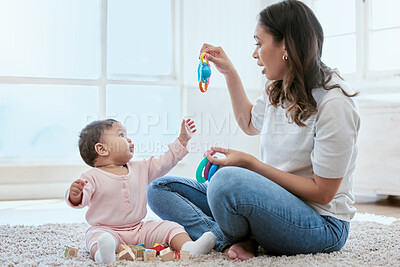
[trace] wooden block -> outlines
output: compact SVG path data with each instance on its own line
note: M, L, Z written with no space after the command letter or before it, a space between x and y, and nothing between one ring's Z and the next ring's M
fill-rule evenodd
M190 255L189 251L181 251L181 260L189 260L190 256Z
M176 251L174 257L175 259L182 260L189 260L189 257L190 255L188 251L184 251L180 250L181 251Z
M156 252L155 250L151 250L147 249L145 250L144 250L143 254L144 262L155 261L156 259Z
M144 251L146 249L142 246L133 246L132 249L137 259L139 258L143 258L144 256Z
M155 250L156 250L156 255L160 255L160 251L164 250L166 248L162 245L157 243L150 249Z
M143 244L131 245L131 247L141 247L145 248L144 244L142 243Z
M77 257L78 249L76 248L71 247L67 246L66 247L64 253L65 257L71 258L75 258Z
M172 261L174 258L173 253L170 248L165 248L165 249L160 251L160 256L163 261Z
M120 244L117 250L117 254L118 254L126 249L127 245L121 244Z
M118 259L121 260L125 260L134 261L136 258L135 254L133 252L129 246L125 245L120 245L117 252L118 254Z

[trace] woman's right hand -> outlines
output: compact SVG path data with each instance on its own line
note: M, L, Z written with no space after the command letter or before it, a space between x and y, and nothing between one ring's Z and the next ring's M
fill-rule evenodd
M218 147L211 147L211 150L207 151L206 157L212 164L216 164L220 167L229 166L235 166L244 168L249 169L251 164L255 161L255 157L249 154L239 151ZM213 153L210 153L210 151L215 152L217 152L225 155L225 158L221 159L215 158L213 157Z
M201 49L200 54L200 56L204 52L208 54L204 57L213 63L219 72L225 75L231 72L235 71L235 69L229 58L227 56L224 51L221 47L216 47L209 44L204 43Z

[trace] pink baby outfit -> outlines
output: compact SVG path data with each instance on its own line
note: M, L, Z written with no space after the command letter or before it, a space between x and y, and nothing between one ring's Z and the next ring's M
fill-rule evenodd
M156 242L170 247L170 241L175 235L185 232L184 228L177 223L168 221L158 222L151 221L143 222L147 212L146 206L147 202L147 187L150 182L157 178L165 175L188 153L187 149L177 140L169 145L169 150L158 158L152 157L150 159L139 161L131 161L126 164L129 171L127 175L116 175L102 170L98 168L93 168L81 175L81 179L87 182L83 190L83 197L80 205L74 206L69 200L69 188L66 192L65 197L66 202L73 208L81 208L88 206L86 214L86 220L91 227L86 231L86 246L89 251L102 233L107 232L111 233L116 239L118 248L120 243L127 244L136 244L143 243L147 247L152 247Z

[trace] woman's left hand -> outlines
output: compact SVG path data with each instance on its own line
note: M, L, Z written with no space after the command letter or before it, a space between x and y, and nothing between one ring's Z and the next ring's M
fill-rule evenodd
M217 164L221 167L228 166L235 166L244 168L248 169L251 162L254 157L251 155L243 152L230 149L227 149L219 147L213 147L210 149L216 152L224 154L227 157L223 159L213 158L208 151L207 155L207 159L213 164Z

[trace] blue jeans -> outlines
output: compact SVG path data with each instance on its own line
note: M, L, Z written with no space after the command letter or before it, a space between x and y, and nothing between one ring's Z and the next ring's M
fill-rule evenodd
M275 183L264 177L249 170L237 167L224 167L217 171L210 182L202 184L193 179L171 176L166 176L155 180L148 186L148 201L151 209L163 219L177 222L183 226L194 241L206 231L212 231L218 239L214 250L221 251L234 243L242 241L252 237L271 255L288 255L338 251L343 247L347 239L349 231L349 223L329 216L321 216L300 199Z

